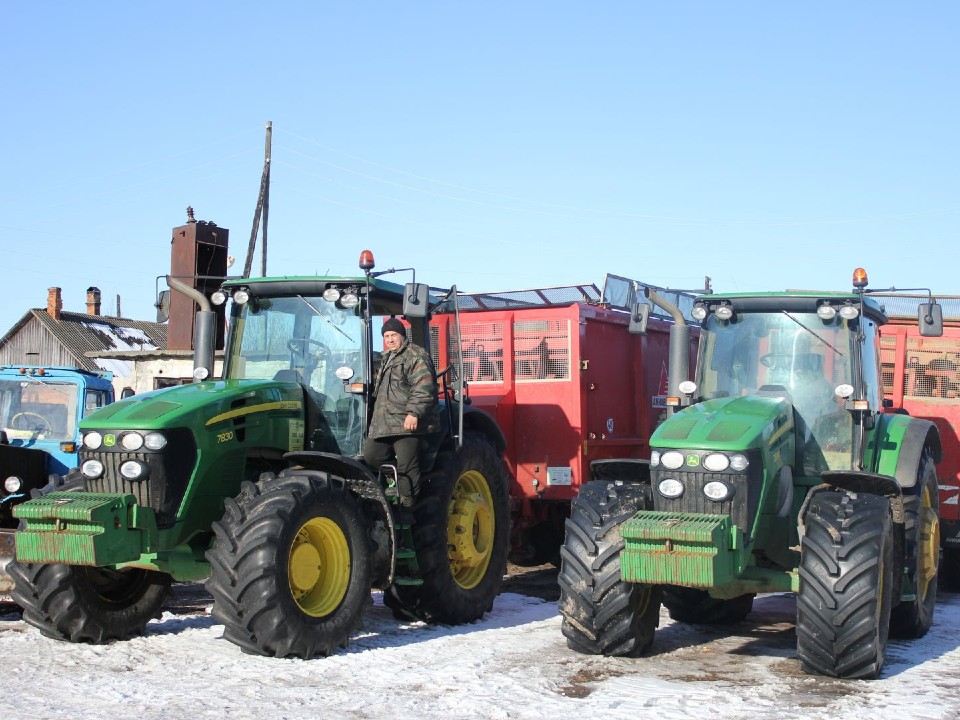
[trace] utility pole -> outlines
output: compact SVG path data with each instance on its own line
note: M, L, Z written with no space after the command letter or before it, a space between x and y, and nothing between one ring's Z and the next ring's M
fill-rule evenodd
M258 229L260 225L261 215L263 219L263 238L261 268L261 276L266 276L267 246L267 227L268 213L271 153L272 121L266 121L265 156L260 188L244 269L242 277L246 278L250 277L255 249Z

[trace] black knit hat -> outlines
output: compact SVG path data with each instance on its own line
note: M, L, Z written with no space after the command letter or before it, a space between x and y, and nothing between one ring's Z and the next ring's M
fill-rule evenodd
M388 332L395 332L399 334L403 337L406 337L406 329L397 317L392 317L384 323L380 334L384 334Z

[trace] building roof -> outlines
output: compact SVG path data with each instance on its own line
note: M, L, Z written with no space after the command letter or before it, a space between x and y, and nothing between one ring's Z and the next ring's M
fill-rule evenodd
M129 362L91 357L99 352L149 350L165 350L167 345L166 325L154 322L65 311L61 311L59 319L55 319L44 309L30 309L0 340L0 348L13 338L33 317L44 328L51 333L64 348L75 357L77 366L91 370L110 370L120 375L127 375ZM119 362L123 362L124 367L114 367Z

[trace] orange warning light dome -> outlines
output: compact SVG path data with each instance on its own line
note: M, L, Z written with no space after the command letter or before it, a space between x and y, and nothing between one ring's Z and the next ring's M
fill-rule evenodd
M363 250L360 255L359 264L360 269L367 271L372 270L375 266L374 257L372 251L368 250Z

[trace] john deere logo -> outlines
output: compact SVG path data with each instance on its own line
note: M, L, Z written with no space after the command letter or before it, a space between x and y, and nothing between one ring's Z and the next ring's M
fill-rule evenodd
M700 457L697 455L691 454L686 456L686 465L690 467L698 467L700 464Z
M109 447L113 447L116 443L116 436L113 434L105 434L103 438L103 442L104 446Z

